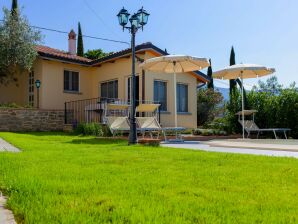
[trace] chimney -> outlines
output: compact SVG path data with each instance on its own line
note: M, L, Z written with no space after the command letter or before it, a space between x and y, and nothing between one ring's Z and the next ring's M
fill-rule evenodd
M69 54L74 55L76 55L76 34L73 29L72 29L69 34L68 37L69 35L68 44L68 50Z

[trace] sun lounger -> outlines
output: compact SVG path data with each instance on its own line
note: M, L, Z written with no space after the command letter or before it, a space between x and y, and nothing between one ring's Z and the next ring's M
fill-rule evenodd
M130 131L130 127L128 117L106 117L107 124L110 130L114 137L117 133L129 132Z
M127 132L128 134L130 130L130 126L128 118L128 113L129 105L119 104L107 104L106 112L105 117L106 122L110 130L114 137L117 133L122 133Z
M160 123L159 123L157 118L156 113L160 105L161 104L141 104L137 107L136 112L143 113L151 113L152 115L153 116L137 117L136 118L137 123L138 127L138 129L142 134L144 138L146 132L150 133L151 137L153 137L152 133L156 132L159 138L159 133L162 132L164 136L164 141L169 141L167 137L168 134L174 132L176 137L175 141L179 141L179 142L183 141L181 132L182 133L187 128L179 127L161 127Z
M162 132L162 128L161 128L159 123L158 122L155 117L136 117L137 126L138 131L142 134L143 137L143 139L147 131L150 135L152 139L153 138L153 134L154 132L157 133L157 139L159 136L160 132Z
M136 109L136 113L142 114L146 116L142 117L136 117L137 127L138 130L142 135L144 139L146 133L148 132L150 135L152 139L153 137L153 133L157 133L157 139L159 136L160 132L162 132L161 126L157 120L157 112L160 105L161 104L139 104Z
M186 130L186 128L180 127L168 127L162 128L158 121L157 121L156 117L137 117L136 120L138 125L138 129L142 134L144 139L144 137L146 132L150 133L151 138L153 138L153 137L152 133L156 132L157 134L157 139L159 136L160 132L162 133L164 137L164 141L168 142L169 141L167 137L168 134L174 132L176 137L175 141L179 141L179 142L183 141L181 133Z
M247 137L251 136L249 135L254 132L257 133L257 138L259 138L259 134L263 132L273 132L275 137L276 140L277 138L277 134L278 132L282 132L284 135L285 139L287 139L287 137L286 132L291 130L292 129L284 128L270 128L260 129L253 120L245 120L244 123L244 128L248 135L247 136ZM239 122L242 126L242 120L239 120Z

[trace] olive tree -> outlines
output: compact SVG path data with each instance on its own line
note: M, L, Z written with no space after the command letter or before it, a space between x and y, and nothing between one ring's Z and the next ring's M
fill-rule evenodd
M41 41L41 37L40 32L36 31L30 26L26 17L22 16L19 10L17 8L12 14L8 9L4 8L3 11L4 16L0 23L0 84L7 84L13 82L17 83L18 77L31 69L34 61L36 59L37 53L35 46L37 44Z

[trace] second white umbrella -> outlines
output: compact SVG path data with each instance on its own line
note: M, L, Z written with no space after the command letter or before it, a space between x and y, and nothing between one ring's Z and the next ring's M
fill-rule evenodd
M244 125L244 94L243 96L244 89L243 84L244 86L243 79L251 78L255 78L265 76L271 74L275 72L275 68L268 68L264 66L253 64L237 64L225 68L220 70L213 73L213 78L224 79L235 79L240 78L242 83L241 95L242 97L242 130L243 140L245 136Z

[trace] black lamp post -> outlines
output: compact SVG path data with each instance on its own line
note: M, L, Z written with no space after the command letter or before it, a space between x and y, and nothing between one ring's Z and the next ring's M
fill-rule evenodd
M125 28L126 29L130 31L131 35L131 39L132 59L132 78L130 91L131 101L130 126L129 144L136 144L137 142L136 121L135 117L136 105L136 91L135 93L136 87L135 65L135 35L138 30L138 29L142 28L143 31L143 26L147 24L148 20L148 18L150 14L145 11L142 7L138 12L134 14L129 18L130 15L126 9L121 9L117 16L119 21L119 23L123 28L123 32ZM130 26L127 26L128 21L130 21Z
M37 89L37 108L39 108L39 90L41 85L41 81L40 80L36 80L35 83L35 85Z

